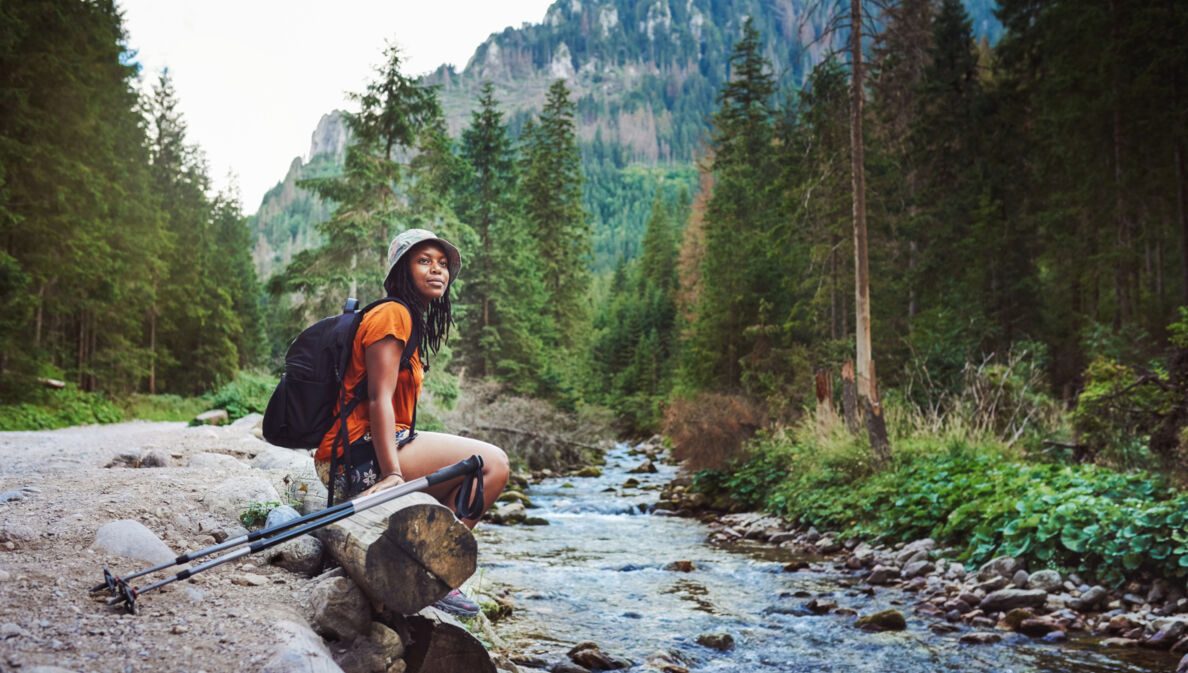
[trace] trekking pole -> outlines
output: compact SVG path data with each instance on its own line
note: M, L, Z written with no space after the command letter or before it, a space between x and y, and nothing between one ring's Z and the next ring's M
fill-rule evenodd
M478 454L425 476L395 487L353 499L270 528L250 533L208 548L179 556L175 560L123 577L113 575L104 567L105 582L91 589L97 591L108 588L116 595L106 601L109 606L125 602L130 613L135 613L135 600L140 595L231 561L274 546L388 501L464 476L471 477L460 489L455 513L461 518L474 518L481 513L482 502L481 471L484 463ZM142 588L131 587L128 580L208 555L250 543L250 545L182 571ZM478 483L474 496L475 502L470 502L473 481Z

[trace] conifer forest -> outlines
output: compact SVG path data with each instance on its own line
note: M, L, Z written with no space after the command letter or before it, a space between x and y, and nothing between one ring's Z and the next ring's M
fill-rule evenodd
M344 297L379 298L387 243L403 227L426 227L457 243L466 261L454 293L456 325L438 371L488 379L571 412L591 405L610 409L623 436L676 435L684 422L727 407L752 430L786 427L816 407L817 372L825 369L840 401L842 365L858 356L859 397L924 414L958 408L976 386L1012 392L1012 411L995 410L995 433L1030 450L1131 467L1179 466L1188 442L1188 174L1188 5L1172 0L1000 0L994 10L1001 35L979 36L960 0L906 0L824 4L830 30L812 67L773 64L769 13L714 18L733 27L716 63L694 63L693 71L719 69L707 111L682 101L696 92L668 87L670 128L680 137L650 164L605 137L581 137L577 122L601 109L557 78L534 113L509 113L488 81L457 134L447 126L437 84L405 73L399 50L391 48L345 115L351 139L341 166L302 180L300 189L330 206L318 211L316 244L268 277L256 277L248 221L236 192L215 192L201 153L188 137L169 73L142 73L127 50L121 13L111 0L5 0L0 5L0 384L5 403L23 402L46 376L113 398L142 393L201 395L249 370L276 374L288 339L315 319L339 311ZM1048 410L1065 421L1034 432ZM631 220L611 237L603 226L617 217ZM141 76L154 82L148 95L134 84Z

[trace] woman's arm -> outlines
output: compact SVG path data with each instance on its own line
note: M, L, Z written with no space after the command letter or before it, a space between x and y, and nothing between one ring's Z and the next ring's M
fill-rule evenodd
M372 439L381 476L381 480L360 495L365 495L397 485L404 481L400 468L396 447L395 413L392 402L398 379L401 356L405 343L389 335L365 348L365 364L368 382L368 407Z

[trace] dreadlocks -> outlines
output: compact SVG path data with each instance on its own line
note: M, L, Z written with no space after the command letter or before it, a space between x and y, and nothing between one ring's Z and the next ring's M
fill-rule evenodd
M401 300L410 308L410 313L421 333L421 343L417 345L422 355L426 354L426 348L431 349L434 354L438 352L444 340L448 339L449 330L453 322L449 288L452 282L447 284L446 290L442 297L430 300L426 308L424 297L415 288L410 267L411 254L406 254L398 262L383 283L388 296Z

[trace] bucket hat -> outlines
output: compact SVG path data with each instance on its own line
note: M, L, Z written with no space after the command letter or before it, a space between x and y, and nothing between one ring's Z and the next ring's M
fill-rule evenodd
M449 272L449 283L451 284L460 272L461 260L460 253L454 245L439 237L429 230L413 228L399 233L391 242L388 253L388 272L389 276L392 270L403 255L416 245L428 241L432 241L440 245L445 252L447 257Z

